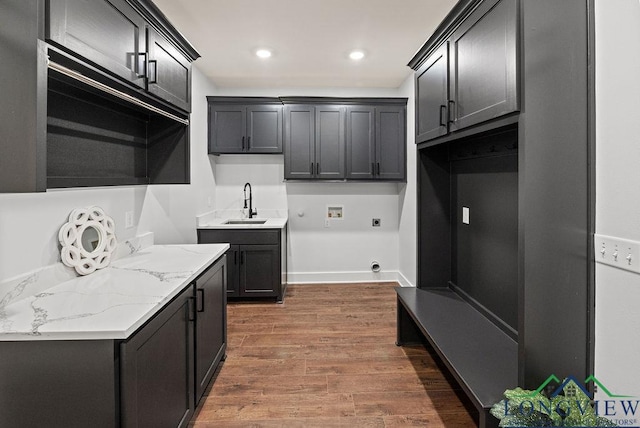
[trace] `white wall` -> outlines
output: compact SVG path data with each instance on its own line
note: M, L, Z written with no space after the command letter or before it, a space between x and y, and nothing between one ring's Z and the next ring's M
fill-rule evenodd
M192 75L192 107L190 133L190 143L191 185L156 185L148 187L147 195L142 211L139 215L141 230L154 230L156 243L161 244L184 243L196 243L195 216L211 210L215 208L215 179L208 154L207 125L207 105L206 96L215 92L215 86L198 70L196 61Z
M408 98L407 111L407 184L403 188L400 194L399 207L400 214L399 233L400 250L399 255L400 264L399 268L405 282L403 285L417 286L417 178L417 152L415 144L415 103L414 76L410 75L399 89L401 96Z
M211 157L216 179L216 208L221 209L242 208L242 188L245 182L252 182L254 205L258 210L266 208L289 210L289 281L294 282L356 281L396 279L400 268L399 257L399 224L402 208L400 201L406 185L393 183L318 183L284 182L284 161L282 155L224 155ZM328 88L248 89L221 88L214 94L221 96L325 96L348 97L394 97L407 96L396 89L346 88ZM344 205L345 215L344 220L332 220L329 228L324 227L324 215L327 205ZM374 259L381 264L382 272L374 275L370 270L370 264ZM382 226L376 229L370 225L373 217L381 219Z
M638 171L640 156L640 77L640 3L636 0L595 0L596 74L596 233L640 241L640 175ZM596 263L596 338L595 375L614 393L640 396L640 371L637 366L640 353L640 340L638 336L640 329L640 275Z
M141 186L59 190L30 194L0 194L0 280L14 277L57 262L59 258L57 235L59 227L66 222L71 211L76 208L98 205L116 221L116 237L121 241L133 237L138 233L153 231L158 243L174 243L195 242L195 215L207 210L208 197L212 197L212 206L215 198L213 176L207 155L206 140L206 100L204 96L216 90L198 70L194 68L193 85L193 108L191 134L192 186ZM126 211L134 211L135 227L124 229Z

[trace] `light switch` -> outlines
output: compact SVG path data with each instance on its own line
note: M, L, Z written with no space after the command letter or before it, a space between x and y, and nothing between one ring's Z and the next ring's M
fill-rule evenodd
M470 212L468 207L463 207L462 210L462 220L463 224L470 224Z

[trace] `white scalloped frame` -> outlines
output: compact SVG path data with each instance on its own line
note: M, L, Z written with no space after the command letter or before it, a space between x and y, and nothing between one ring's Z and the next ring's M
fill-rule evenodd
M66 266L74 268L79 275L87 275L108 266L111 260L111 256L117 245L115 234L115 224L112 218L106 215L100 207L95 206L88 208L74 209L69 216L69 221L60 228L58 238L61 245L61 260ZM99 238L97 247L91 251L84 248L81 240L86 228L94 227L98 234Z

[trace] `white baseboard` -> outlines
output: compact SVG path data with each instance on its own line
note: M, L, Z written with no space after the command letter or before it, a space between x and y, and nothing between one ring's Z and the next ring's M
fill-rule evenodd
M400 285L402 287L415 287L415 285L410 282L401 272L397 272L398 276L398 281L397 281Z
M381 282L397 282L402 286L413 286L399 271L372 272L364 271L362 272L289 272L287 280L288 284L299 284L354 283Z

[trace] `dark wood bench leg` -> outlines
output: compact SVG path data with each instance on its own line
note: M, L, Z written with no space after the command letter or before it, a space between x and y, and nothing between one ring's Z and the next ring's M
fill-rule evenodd
M401 346L421 344L424 344L425 340L421 332L401 302L399 298L397 300L397 334L396 345Z

